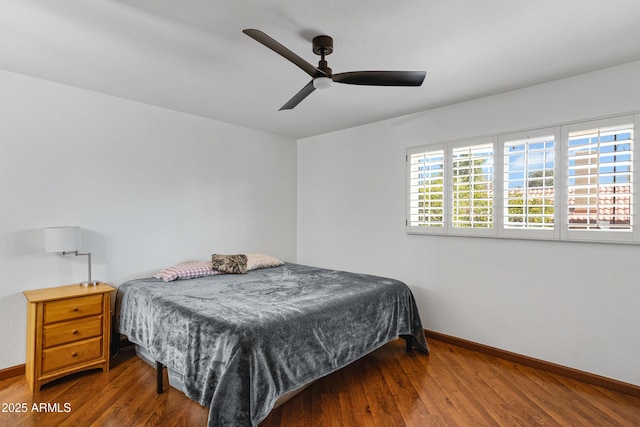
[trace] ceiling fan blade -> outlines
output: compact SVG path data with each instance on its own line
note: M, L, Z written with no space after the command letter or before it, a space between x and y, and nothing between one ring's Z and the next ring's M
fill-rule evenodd
M387 86L420 86L423 82L426 75L425 71L358 71L354 72L348 72L333 74L332 78L334 82L349 84L362 85Z
M263 32L255 29L246 29L242 32L285 58L296 65L312 77L321 76L326 76L326 73L325 73L314 66Z
M295 95L286 103L278 111L292 109L296 106L316 89L313 84L313 80L306 85Z

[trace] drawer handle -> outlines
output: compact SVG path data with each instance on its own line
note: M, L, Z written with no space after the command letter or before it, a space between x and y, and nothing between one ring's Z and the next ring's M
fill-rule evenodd
M74 352L70 355L73 357L77 357L78 353L76 352Z
M79 308L78 307L74 307L72 311L77 312L79 311Z
M76 329L72 331L73 336L74 335L76 335L80 332Z

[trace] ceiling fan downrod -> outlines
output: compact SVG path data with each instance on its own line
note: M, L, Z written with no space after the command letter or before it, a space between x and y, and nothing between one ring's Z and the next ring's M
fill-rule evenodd
M324 57L330 55L333 51L333 40L330 36L322 35L313 38L312 43L312 49L315 54L321 57L318 68L322 71L327 74L328 77L331 77L332 71Z

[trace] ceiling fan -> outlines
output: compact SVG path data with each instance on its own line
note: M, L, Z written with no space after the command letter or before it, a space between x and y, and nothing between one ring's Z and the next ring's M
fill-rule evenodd
M282 56L300 68L312 77L312 80L279 109L283 110L292 109L296 106L316 89L325 89L331 86L332 82L359 85L388 86L420 86L423 82L426 75L425 71L358 71L333 74L324 57L333 53L333 40L330 36L322 35L314 37L312 41L312 51L321 57L317 68L260 30L252 29L244 29L244 33Z

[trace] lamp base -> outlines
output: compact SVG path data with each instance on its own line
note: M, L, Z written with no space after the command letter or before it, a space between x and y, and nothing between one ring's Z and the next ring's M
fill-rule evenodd
M86 281L80 283L80 286L87 287L94 287L99 285L101 283L98 281Z

